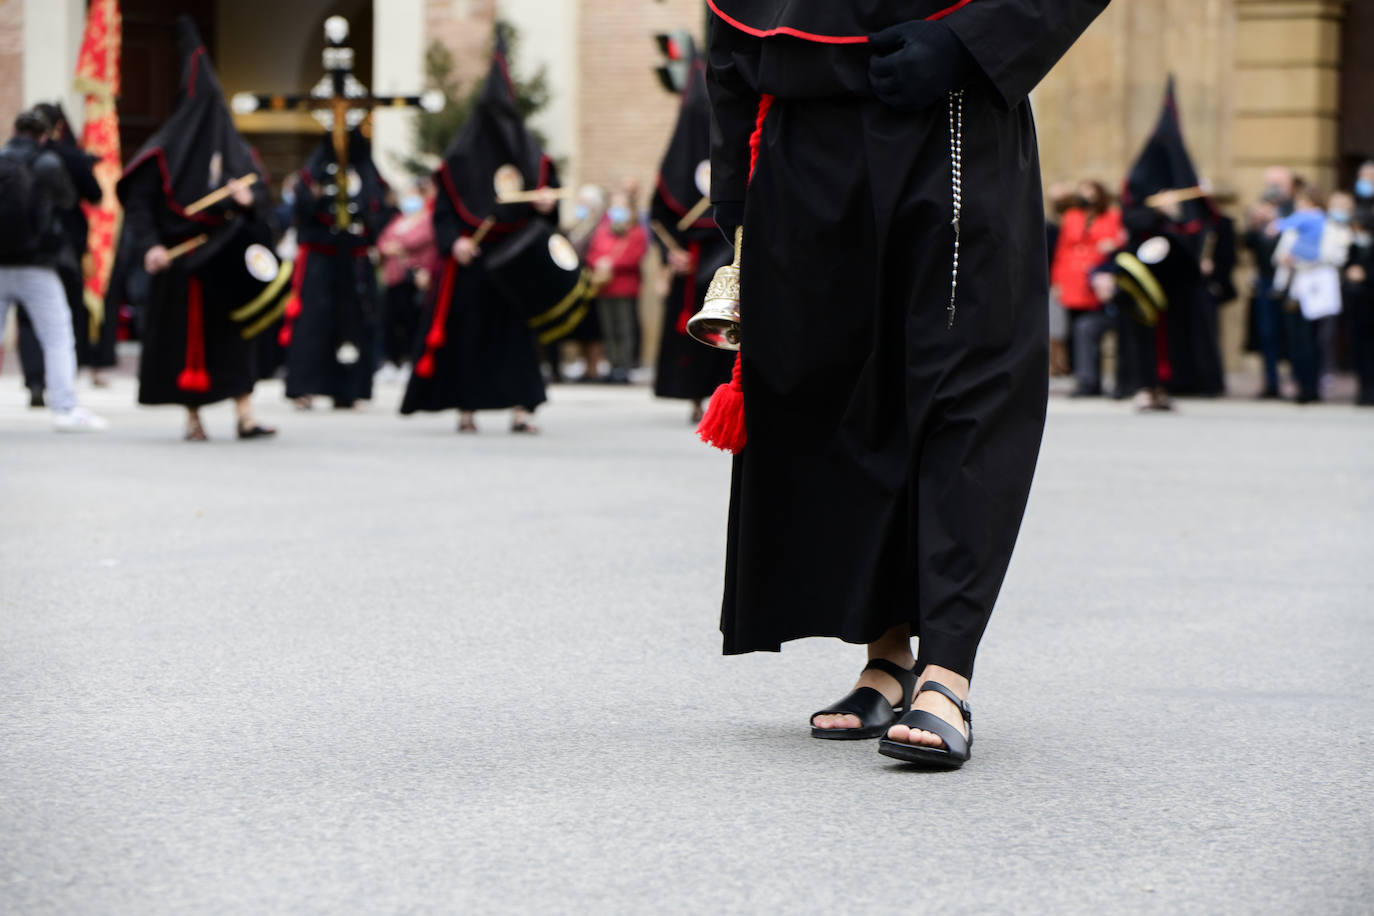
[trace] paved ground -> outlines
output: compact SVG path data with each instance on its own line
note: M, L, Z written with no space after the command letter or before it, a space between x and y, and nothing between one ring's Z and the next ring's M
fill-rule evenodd
M234 443L227 407L210 412L210 444L183 445L175 411L134 409L131 382L87 396L115 425L102 437L56 438L8 374L0 387L0 911L20 913L415 912L937 912L1370 913L1374 894L1374 416L1345 407L1188 403L1177 416L1134 417L1116 404L1056 401L1023 539L982 655L974 697L980 731L975 762L953 775L913 772L879 757L873 744L812 741L805 715L843 691L860 662L856 649L801 643L776 656L722 659L715 630L728 462L690 438L682 405L651 402L644 390L557 389L540 439L512 438L493 414L475 439L455 436L452 416L398 420L393 385L368 412L292 414L268 384L262 413L285 430L275 443Z

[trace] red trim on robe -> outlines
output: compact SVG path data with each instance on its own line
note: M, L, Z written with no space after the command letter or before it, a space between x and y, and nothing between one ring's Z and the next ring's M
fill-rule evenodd
M694 240L689 243L688 251L691 261L689 270L684 279L684 286L683 305L675 325L675 330L679 335L688 336L687 323L696 312L697 272L700 259L701 244L700 240Z
M781 26L770 29L759 29L745 24L723 12L717 5L715 0L707 0L708 6L720 19L738 30L757 38L764 38L778 36L787 36L823 44L867 44L869 39L867 35L849 35L845 36L825 35L805 31L786 26ZM944 18L973 1L971 0L959 0L955 4L924 18L928 21L934 21Z

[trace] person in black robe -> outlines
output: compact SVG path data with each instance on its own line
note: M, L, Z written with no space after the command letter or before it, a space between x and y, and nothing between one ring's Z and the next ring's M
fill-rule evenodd
M276 433L253 420L251 396L257 378L251 341L245 340L230 314L251 299L256 288L249 277L244 255L251 237L269 241L265 177L250 147L235 128L213 66L189 17L181 17L176 25L183 64L180 98L170 118L133 157L116 187L125 212L121 256L139 261L150 280L141 298L145 310L138 400L142 405L179 404L187 408L187 440L200 442L207 438L198 408L226 399L234 399L239 439L256 438ZM190 216L185 209L212 192L228 187L232 192L224 200ZM168 250L203 234L208 241L173 260ZM113 273L127 278L132 266L123 263Z
M336 409L348 409L371 398L380 322L377 282L369 251L392 215L386 204L387 186L372 161L370 143L357 128L349 133L346 173L341 175L331 137L325 136L299 175L293 206L297 243L293 298L278 339L286 346L286 394L301 407L310 407L312 395L330 396ZM341 186L347 195L343 217L339 218Z
M528 190L560 187L555 167L525 126L509 76L505 37L498 25L489 70L483 90L434 178L438 189L434 209L435 243L443 259L435 289L422 319L415 363L401 407L402 414L459 410L458 431L476 432L475 411L513 408L511 431L525 433L538 432L530 417L546 397L536 338L511 304L492 287L481 253L495 250L535 219L545 219L554 225L556 202L552 196L530 203L496 204L495 177L498 169L513 167ZM486 222L487 230L481 245L473 238Z
M734 466L721 629L726 654L779 650L783 641L821 635L867 646L871 661L854 692L810 720L816 738L879 737L883 754L953 767L968 759L967 692L977 649L1010 560L1037 460L1046 409L1048 260L1036 137L1027 95L1105 6L1107 0L886 0L804 4L775 0L710 0L709 80L713 109L712 192L717 221L730 235L744 227L740 295L743 327L739 386L747 443L726 413L739 403L733 398L713 397L701 434L738 452Z
M78 196L76 205L56 212L66 243L56 265L72 316L78 365L92 369L92 382L98 386L105 385L98 370L115 365L114 351L116 320L109 314L94 322L84 297L82 261L87 252L88 224L80 202L97 203L104 194L92 170L96 159L83 150L72 135L70 125L60 104L40 103L33 110L47 121L52 132L45 146L61 158ZM42 353L27 312L21 309L18 314L18 350L26 386L31 390L31 406L42 406L44 367Z
M701 421L703 402L732 375L733 354L705 346L687 335L687 321L700 309L715 270L731 261L734 248L722 237L710 215L705 214L683 230L677 226L709 188L710 124L710 102L706 85L704 60L693 63L675 130L663 160L650 210L651 219L675 241L672 249L654 234L672 277L666 297L654 389L656 397L690 400L693 425Z
M1153 238L1163 238L1169 246L1157 245L1165 269L1157 271L1168 301L1158 325L1161 350L1157 381L1171 394L1213 397L1224 393L1225 385L1220 350L1216 300L1209 290L1209 278L1204 272L1204 266L1215 268L1215 258L1207 251L1226 229L1212 201L1207 196L1175 201L1166 199L1147 204L1152 197L1168 191L1186 191L1199 186L1198 176L1182 138L1173 81L1170 77L1157 126L1128 175L1122 195L1123 222L1130 236L1128 249L1135 249Z

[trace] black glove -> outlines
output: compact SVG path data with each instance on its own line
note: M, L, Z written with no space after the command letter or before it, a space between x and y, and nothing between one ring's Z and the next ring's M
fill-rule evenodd
M744 216L744 203L740 201L726 201L713 203L713 219L729 243L733 246L735 238L736 229L743 224Z
M977 64L951 29L941 21L916 20L900 24L868 37L874 56L870 59L869 82L877 98L893 108L903 111L916 111L928 108L940 101L950 91L964 88L977 71Z

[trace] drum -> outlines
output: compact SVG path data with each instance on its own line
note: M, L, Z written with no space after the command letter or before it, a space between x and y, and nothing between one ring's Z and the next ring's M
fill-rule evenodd
M585 317L595 290L571 243L539 220L532 222L502 243L484 259L492 286L538 336L540 344L551 343L570 333Z
M273 252L271 230L260 220L236 220L232 225L218 231L228 233L227 237L213 240L214 252L204 264L197 268L197 273L213 279L217 295L223 295L231 305L230 317L237 324L244 339L252 339L273 324L283 313L289 293L293 264L280 262Z
M1119 288L1127 295L1118 297L1118 301L1127 308L1132 318L1147 326L1154 326L1169 304L1169 289L1176 289L1185 284L1198 282L1198 268L1195 257L1176 241L1165 236L1156 236L1145 240L1133 251L1129 249L1117 253L1113 260Z

